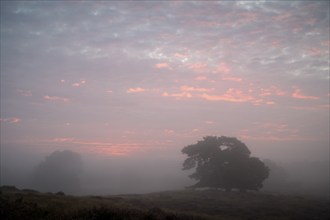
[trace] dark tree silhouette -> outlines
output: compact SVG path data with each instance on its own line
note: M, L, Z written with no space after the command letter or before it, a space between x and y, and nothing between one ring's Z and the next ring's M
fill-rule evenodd
M222 188L227 191L230 191L235 188L241 191L252 190L258 190L263 187L262 182L269 176L269 171L262 161L255 157L250 157L250 151L244 143L235 138L222 136L221 137L207 136L202 141L198 141L197 144L189 145L182 149L182 154L187 154L188 158L183 162L183 170L188 170L194 168L196 168L195 172L189 176L199 181L196 184L190 187L197 188L207 187Z
M80 189L80 184L79 177L82 171L82 160L79 154L68 150L63 151L56 151L46 157L44 161L39 164L35 169L33 177L33 184L38 190L54 192L63 191L67 193L78 193Z

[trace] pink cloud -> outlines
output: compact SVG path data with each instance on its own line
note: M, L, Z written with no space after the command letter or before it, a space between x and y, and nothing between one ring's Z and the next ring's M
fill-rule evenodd
M271 87L264 89L266 88L262 88L260 89L260 93L259 95L263 97L268 96L284 96L286 93L277 87L275 86L269 86Z
M163 92L162 96L165 97L186 98L201 98L210 101L223 101L237 103L241 103L248 102L256 106L261 105L267 105L269 106L277 104L273 100L269 99L264 99L263 96L282 96L286 93L272 85L269 89L260 89L260 94L254 94L254 89L250 88L246 91L241 90L237 88L230 88L226 90L223 94L216 94L214 88L197 87L184 85L180 87L180 91L173 93L167 92Z
M230 66L226 63L225 62L221 62L218 66L213 72L214 73L221 73L228 74L232 71L231 70Z
M64 137L60 138L55 138L50 141L53 142L61 142L59 143L64 142L73 142L75 139L71 137L70 138Z
M175 131L171 129L165 129L164 132L165 135L171 135L175 133Z
M275 131L276 132L290 132L294 131L296 134L297 130L295 129L296 130L290 129L289 130L289 126L285 123L266 123L258 124L257 122L257 126L263 130L265 129L268 133L269 131L269 130L273 132Z
M101 146L91 149L92 152L104 155L119 156L127 156L139 150L132 148L132 146L116 145L118 146L114 145L110 147L101 147Z
M183 98L191 98L193 97L191 93L187 92L175 93L170 94L170 93L165 92L161 95L164 97L168 97Z
M186 92L208 92L212 91L212 89L204 88L196 87L186 86L182 86L180 87L181 91Z
M195 72L200 73L204 73L209 72L209 68L208 68L207 64L203 63L193 63L185 65L187 66L187 67Z
M76 82L71 85L73 87L79 87L85 84L86 84L86 80L81 80L78 82Z
M324 55L325 51L319 48L318 48L312 47L314 48L310 48L308 52L309 55L312 56L317 56Z
M182 61L187 60L187 55L180 53L176 53L175 52L174 57Z
M321 109L325 109L329 110L330 108L330 104L326 104L324 105L320 105L316 106L316 108Z
M51 96L46 95L45 97L44 95L44 99L48 101L56 101L69 102L70 100L70 99L65 97Z
M238 77L223 77L222 80L226 81L241 82L243 81L243 79Z
M166 69L173 70L173 68L167 63L159 63L154 66L158 69Z
M305 137L301 136L293 135L281 136L267 135L269 136L259 135L239 135L240 138L244 140L248 140L263 141L301 141L312 140L312 138Z
M16 117L13 117L9 118L0 118L0 122L4 122L12 124L13 123L17 123L21 122L21 119Z
M330 107L330 105L328 104L323 104L325 105L308 106L295 106L291 107L292 109L301 110L315 110L313 111L318 110L316 111L321 110L325 110L329 111Z
M32 96L32 92L29 90L18 90L18 93L23 96L29 97Z
M292 14L288 13L287 13L282 13L280 14L272 17L272 19L276 22L287 22L290 18L291 20Z
M207 80L208 78L204 76L199 76L195 78L195 80L200 81Z
M321 45L325 46L330 47L330 40L324 40L326 41L322 41L321 44Z
M193 93L210 92L213 90L214 89L212 89L197 87L183 85L183 86L180 87L180 92L176 93L171 93L165 92L161 95L164 97L168 97L183 98L191 98L193 97Z
M208 124L210 124L208 125L215 124L215 122L213 121L208 120L203 123Z
M211 101L220 101L237 102L249 102L255 100L255 98L248 94L247 94L240 90L234 88L230 88L222 95L210 95L205 93L201 95L202 98Z
M240 131L240 135L238 135L244 139L254 140L271 141L281 141L302 140L309 140L310 138L300 135L298 129L290 127L288 124L284 123L255 123L253 127L252 125L249 129L244 129Z
M138 143L113 143L105 141L97 141L81 140L73 138L61 137L57 138L54 138L47 141L47 142L51 143L55 143L70 144L75 146L79 146L80 149L84 149L81 147L85 147L84 150L95 153L99 154L115 156L127 156L135 152L141 151L145 150L145 145Z
M292 93L292 97L298 99L314 100L319 99L319 97L313 96L304 95L301 91L300 89L296 88L294 92Z
M127 91L127 93L136 93L148 91L146 89L138 87L135 88L129 88Z

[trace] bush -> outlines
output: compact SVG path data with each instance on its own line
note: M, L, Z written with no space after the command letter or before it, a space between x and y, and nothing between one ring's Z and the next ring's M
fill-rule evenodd
M66 194L64 192L60 191L55 194L57 195L64 196Z

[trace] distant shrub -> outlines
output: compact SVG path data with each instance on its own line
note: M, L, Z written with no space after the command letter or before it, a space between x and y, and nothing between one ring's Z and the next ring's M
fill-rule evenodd
M23 192L34 193L40 193L36 190L30 189L22 189Z
M56 151L51 154L45 158L46 159L36 166L32 174L32 183L33 187L41 191L57 192L62 190L68 193L78 193L80 189L80 181L79 177L82 172L82 166L83 162L81 156L77 153L67 150L63 151Z
M64 196L66 194L64 192L60 191L55 194L57 195Z
M19 189L17 187L9 185L3 185L5 186L1 186L1 190L8 191L19 191Z

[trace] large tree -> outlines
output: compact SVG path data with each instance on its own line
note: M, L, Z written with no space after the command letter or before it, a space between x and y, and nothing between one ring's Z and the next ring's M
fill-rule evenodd
M195 168L195 172L190 175L191 178L198 180L196 184L190 187L197 188L207 187L222 188L227 191L230 191L235 188L241 191L252 190L258 190L263 187L262 182L269 176L269 171L262 161L255 157L250 157L250 151L244 143L233 137L227 137L223 136L219 137L213 136L207 136L195 144L186 146L182 149L182 153L187 155L188 157L183 164L183 170L187 170Z

